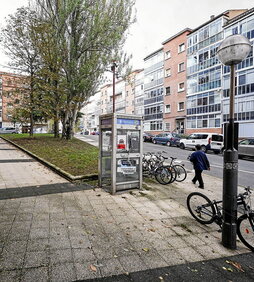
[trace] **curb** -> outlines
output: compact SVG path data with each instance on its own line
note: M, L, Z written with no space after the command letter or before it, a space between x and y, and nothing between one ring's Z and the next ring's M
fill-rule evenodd
M1 136L2 139L11 144L17 148L24 152L52 170L69 181L73 182L81 180L87 180L85 181L94 180L98 180L98 176L97 174L93 174L83 175L74 176L61 169L53 164L38 156L13 142Z

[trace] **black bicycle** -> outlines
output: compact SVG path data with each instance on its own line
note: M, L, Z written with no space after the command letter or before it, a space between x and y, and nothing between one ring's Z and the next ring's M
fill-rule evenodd
M188 195L187 200L187 206L190 213L199 223L204 224L210 224L214 222L222 228L223 219L222 214L222 201L212 201L205 195L199 192L193 192ZM239 238L245 246L254 251L254 212L251 208L251 187L246 187L244 193L240 193L237 197L237 204L239 211L244 213L237 220L237 233Z

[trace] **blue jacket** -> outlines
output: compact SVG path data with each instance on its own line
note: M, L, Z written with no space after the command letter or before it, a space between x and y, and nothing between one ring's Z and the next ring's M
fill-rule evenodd
M191 154L190 159L190 160L193 164L195 170L206 170L210 168L210 165L208 159L206 155L203 151L198 150L198 151L195 152Z

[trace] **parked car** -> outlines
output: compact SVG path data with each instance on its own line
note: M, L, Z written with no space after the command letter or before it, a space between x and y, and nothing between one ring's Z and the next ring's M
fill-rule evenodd
M181 138L179 134L175 133L174 133L167 132L156 135L153 139L153 143L156 144L163 144L169 146L178 146Z
M12 134L19 133L18 129L14 127L2 127L4 128L0 128L0 134Z
M144 132L143 135L143 141L146 142L152 142L154 137L154 135L150 133L146 132Z
M254 158L254 138L247 138L249 139L245 139L239 142L238 147L238 157L240 158L245 157L249 157Z
M183 139L180 140L180 145L178 146L182 149L188 148L193 149L194 149L197 144L201 144L201 150L205 152L209 151L207 150L211 150L216 154L220 153L223 147L223 135L215 133L192 133L194 134L190 134L187 138Z

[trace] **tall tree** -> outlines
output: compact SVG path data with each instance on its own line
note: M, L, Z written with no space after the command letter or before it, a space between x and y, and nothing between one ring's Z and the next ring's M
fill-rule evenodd
M24 75L24 83L30 86L26 89L26 93L28 93L28 98L26 102L26 109L29 113L30 119L30 135L33 136L34 118L35 112L37 111L36 106L36 73L38 69L40 64L40 60L38 52L33 40L34 34L34 27L36 26L37 22L36 14L28 9L26 8L20 8L14 15L10 15L7 20L7 25L3 29L1 33L1 40L5 48L5 50L10 59L10 65L15 68L19 69Z
M63 133L63 137L69 139L73 136L74 123L75 123L77 114L82 105L89 96L93 95L103 73L110 62L118 58L126 37L126 32L133 19L132 13L134 1L130 0L36 0L37 14L41 15L44 19L52 24L59 40L58 45L59 50L63 57L63 68L67 86L65 108L62 113Z

